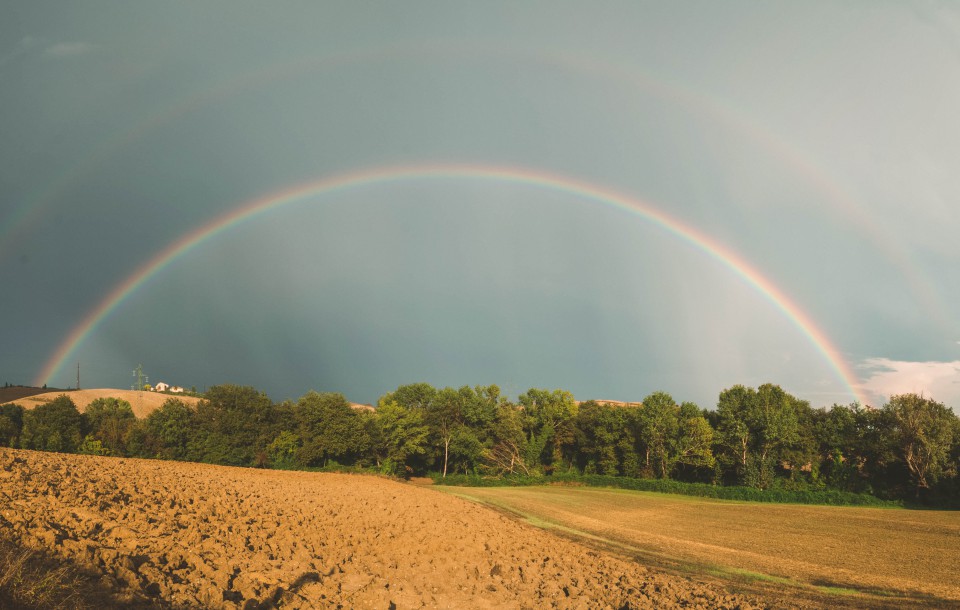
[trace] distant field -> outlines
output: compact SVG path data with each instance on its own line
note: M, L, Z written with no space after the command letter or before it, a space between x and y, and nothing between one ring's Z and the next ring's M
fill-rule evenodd
M847 605L960 607L960 512L740 503L634 491L570 487L441 488L443 491L518 514L534 524L683 573L708 574L750 582L762 589L789 586L797 592Z
M194 405L200 400L195 397L158 393L147 391L140 392L132 390L106 389L88 389L64 391L60 390L28 396L5 402L15 402L26 409L31 409L39 405L50 401L63 394L68 395L82 413L93 400L100 398L111 397L125 400L129 402L135 415L139 418L143 418L162 406L165 401L171 398L177 398L190 405Z
M71 390L63 390L56 388L51 388L47 389L29 386L9 386L0 388L0 404L5 404L11 402L17 401L23 398L39 394L51 392L68 392Z

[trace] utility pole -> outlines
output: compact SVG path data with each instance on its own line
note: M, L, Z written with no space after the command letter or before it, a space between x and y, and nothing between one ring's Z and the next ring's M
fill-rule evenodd
M77 366L77 370L76 389L80 391L80 364L78 360Z
M136 379L136 384L133 389L137 391L138 404L138 408L142 409L142 394L144 386L148 381L148 376L144 375L142 368L142 364L138 364L137 368L133 370L133 375Z

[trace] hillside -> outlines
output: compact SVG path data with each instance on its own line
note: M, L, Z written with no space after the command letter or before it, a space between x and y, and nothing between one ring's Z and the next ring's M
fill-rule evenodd
M129 402L136 417L143 418L162 406L165 401L171 398L176 398L190 405L195 405L200 399L195 397L157 393L146 391L140 392L132 390L108 389L87 389L64 391L60 390L26 396L15 400L7 400L3 402L15 402L26 409L31 409L39 405L50 401L63 394L67 394L82 413L94 399L110 397L121 399Z

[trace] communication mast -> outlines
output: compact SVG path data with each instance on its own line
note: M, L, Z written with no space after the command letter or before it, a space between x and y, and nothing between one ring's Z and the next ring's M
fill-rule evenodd
M142 368L142 364L138 364L137 368L133 370L133 375L136 379L135 385L132 389L137 391L138 403L138 407L142 407L142 394L145 384L148 383L149 379L143 372Z
M78 360L77 366L77 370L76 389L80 391L80 364Z

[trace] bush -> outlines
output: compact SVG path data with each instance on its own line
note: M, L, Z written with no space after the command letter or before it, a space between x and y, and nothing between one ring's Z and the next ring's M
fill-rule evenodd
M21 441L21 446L26 449L71 453L75 453L83 440L83 419L73 401L67 395L61 395L52 401L25 412Z
M5 404L0 406L0 446L13 447L18 447L23 425L24 408L16 404Z
M601 475L583 475L564 473L546 477L509 476L498 478L473 475L449 475L445 478L438 475L433 475L434 483L441 485L477 487L522 486L557 484L581 485L675 494L699 497L741 501L849 506L869 506L888 507L903 506L898 502L885 501L869 495L831 490L812 490L760 489L738 486L725 487L702 483L689 483L666 479L642 479Z

